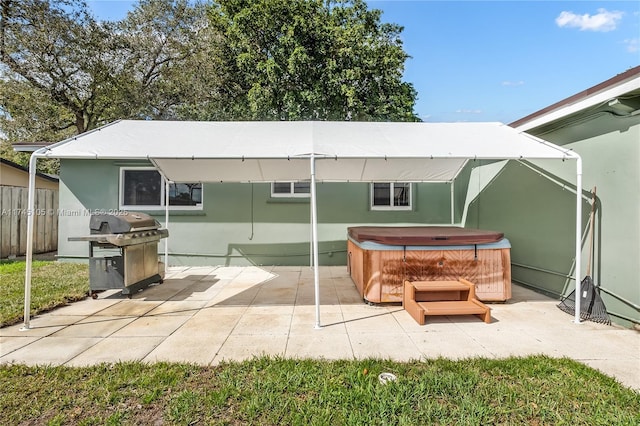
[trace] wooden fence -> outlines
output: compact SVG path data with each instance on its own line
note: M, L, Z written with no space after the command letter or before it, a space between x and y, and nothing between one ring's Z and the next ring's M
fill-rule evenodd
M25 255L27 238L28 200L28 188L11 186L0 186L0 258L4 258ZM50 189L36 189L35 207L33 213L35 218L34 225L34 233L33 252L38 254L57 250L58 228L58 191Z

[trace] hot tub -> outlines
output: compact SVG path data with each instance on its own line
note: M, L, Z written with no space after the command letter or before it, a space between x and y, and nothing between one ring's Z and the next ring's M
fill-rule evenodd
M476 297L483 301L503 302L511 298L510 242L499 232L453 227L422 227L348 227L348 267L351 277L364 300L371 303L402 302L403 281L456 280L463 278L476 284Z

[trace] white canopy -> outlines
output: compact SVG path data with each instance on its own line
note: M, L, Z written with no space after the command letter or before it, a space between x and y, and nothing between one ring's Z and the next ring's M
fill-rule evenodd
M573 152L529 135L501 123L409 123L387 122L218 122L142 121L122 120L36 151L32 156L30 170L34 171L37 158L117 159L150 160L167 179L176 182L262 182L311 180L312 225L316 273L316 306L318 306L317 236L315 181L403 181L440 182L453 181L467 161L475 159L503 160L508 159L576 159L577 165L576 285L579 281L581 241L581 158ZM27 241L27 275L25 281L26 292L30 292L31 242ZM28 328L28 300L25 300L25 328ZM576 323L580 319L576 306ZM34 189L30 185L30 198ZM32 227L32 214L28 220ZM29 207L33 209L31 197Z
M312 155L318 160L315 179L323 181L452 181L468 159L522 159L575 158L572 152L533 137L500 123L399 123L377 122L189 122L167 121L119 121L55 145L44 153L44 157L67 158L123 159L150 159L170 181L231 182L269 182L283 180L306 180L310 178L308 160Z

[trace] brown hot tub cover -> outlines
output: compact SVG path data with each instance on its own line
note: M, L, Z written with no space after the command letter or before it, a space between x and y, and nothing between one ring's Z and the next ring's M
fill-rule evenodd
M415 226L407 227L362 226L360 227L348 227L348 234L351 239L360 243L367 242L374 242L379 244L409 246L466 245L493 243L502 240L504 236L502 232L454 227Z

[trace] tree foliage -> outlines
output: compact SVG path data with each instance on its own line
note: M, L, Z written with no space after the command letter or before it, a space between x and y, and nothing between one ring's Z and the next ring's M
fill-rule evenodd
M363 0L228 0L195 2L190 0L140 0L132 11L119 22L103 22L92 16L85 0L0 0L0 137L15 142L57 141L92 129L117 119L222 120L357 120L412 121L418 119L413 112L416 95L412 85L401 80L407 57L402 47L400 26L381 22L381 11L368 9Z
M242 119L277 120L299 120L303 119L413 121L417 119L413 111L416 94L411 84L402 81L404 63L408 56L402 48L402 42L399 35L403 29L399 26L380 22L381 14L380 10L369 10L363 1L279 0L224 0L212 7L211 15L212 24L222 36L218 47L240 90L240 97L235 99L245 107Z
M189 87L183 73L189 60L200 47L197 31L206 26L204 6L192 6L185 0L143 0L120 22L98 22L90 13L85 0L64 0L55 2L47 0L2 0L0 43L3 83L10 83L9 87L2 87L2 105L4 118L19 121L28 117L24 112L32 107L28 99L9 95L21 87L37 92L42 108L56 115L31 117L31 123L23 122L21 128L39 129L45 122L48 130L8 135L30 139L38 137L59 139L67 129L79 134L113 120L123 118L150 118L173 119L179 118L172 109L183 102Z
M86 5L83 1L65 0L54 2L39 0L2 0L0 44L4 82L12 84L11 88L3 87L3 110L13 118L24 118L24 110L30 110L28 99L20 104L19 99L6 97L14 89L25 87L39 97L37 110L53 114L56 109L60 114L49 118L49 131L63 134L72 127L74 132L81 133L94 127L105 117L110 117L111 100L118 77L113 68L117 64L116 51L112 45L114 39L111 25L96 22L88 12ZM31 118L35 129L40 127L39 116Z
M216 75L207 69L203 69L207 56L212 55L205 5L200 3L192 3L186 0L141 0L133 11L123 20L115 25L123 43L119 59L123 65L123 75L120 79L120 101L128 110L127 118L162 119L182 119L182 112L187 104L199 101L206 93L207 88L216 84Z

